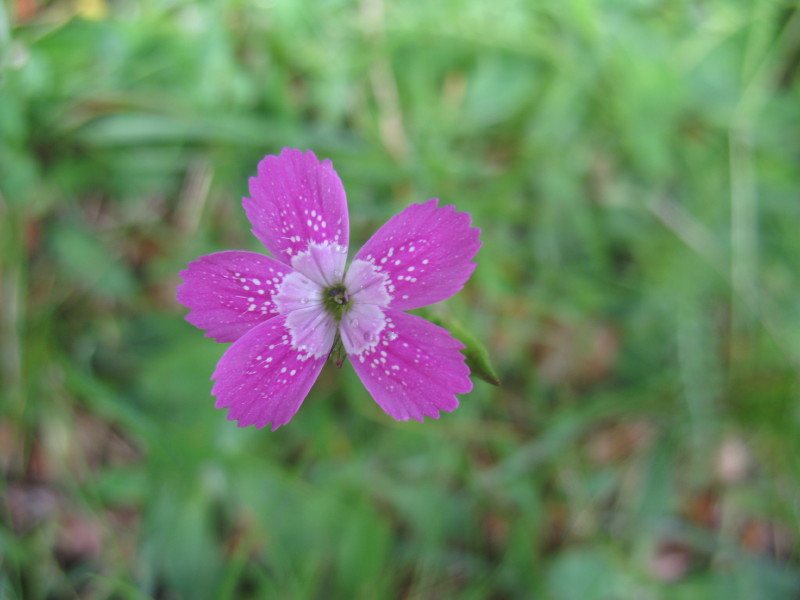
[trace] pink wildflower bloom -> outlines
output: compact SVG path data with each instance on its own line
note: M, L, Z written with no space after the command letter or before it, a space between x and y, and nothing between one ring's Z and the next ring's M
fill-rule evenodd
M460 343L443 329L419 317L401 312L444 300L461 289L476 266L472 261L480 246L478 229L470 227L471 217L449 206L439 207L437 199L411 205L380 228L346 266L349 238L349 224L345 192L330 160L319 161L313 153L285 148L279 156L266 156L258 165L258 174L249 181L250 197L242 201L254 234L275 258L246 251L223 251L198 258L181 273L184 283L178 287L177 300L192 310L185 318L219 342L233 342L220 360L213 375L217 408L229 408L228 418L243 426L272 424L273 430L289 421L299 409L338 339L370 394L386 413L398 420L438 418L440 411L452 411L459 405L455 395L470 392L472 386Z

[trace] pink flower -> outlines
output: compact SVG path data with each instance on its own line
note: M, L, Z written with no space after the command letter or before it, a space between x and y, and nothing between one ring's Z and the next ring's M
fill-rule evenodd
M185 318L219 342L234 342L220 360L213 375L217 408L229 407L228 418L244 426L273 424L273 430L289 421L298 410L339 338L363 384L385 412L398 420L438 418L440 411L451 411L459 406L455 394L468 393L472 386L460 343L443 329L419 317L401 312L444 300L460 290L476 266L472 261L480 246L478 229L470 227L471 216L456 212L452 206L438 207L436 199L411 205L380 228L346 267L349 238L349 224L345 191L329 159L320 162L312 152L285 148L279 156L266 156L258 165L258 175L249 180L250 197L242 202L254 234L276 258L245 251L224 251L201 257L180 274L185 282L178 287L177 300L192 310Z

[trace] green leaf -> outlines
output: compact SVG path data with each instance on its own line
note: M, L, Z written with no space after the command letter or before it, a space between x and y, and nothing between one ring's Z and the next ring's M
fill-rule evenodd
M495 386L499 386L501 383L491 363L488 351L482 343L457 320L436 315L425 312L425 318L446 329L457 339L466 346L462 351L466 358L467 365L470 369L471 374Z

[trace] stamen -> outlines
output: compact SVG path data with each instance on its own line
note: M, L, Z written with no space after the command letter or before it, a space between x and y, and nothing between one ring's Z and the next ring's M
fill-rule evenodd
M337 286L330 288L327 294L330 299L337 304L341 306L345 305L349 302L349 298L345 287L341 285Z
M337 321L341 320L343 314L351 308L351 299L346 287L340 283L325 289L323 292L324 305L328 312L334 316Z

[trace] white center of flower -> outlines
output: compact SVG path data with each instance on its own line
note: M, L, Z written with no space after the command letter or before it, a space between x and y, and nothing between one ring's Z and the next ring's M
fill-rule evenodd
M287 314L287 323L293 347L308 357L323 357L331 351L338 328L345 349L349 355L358 355L378 344L380 335L387 325L383 310L392 299L388 291L388 276L375 268L371 263L355 259L344 276L347 248L327 242L322 244L311 243L309 248L292 259L292 266L297 270L287 275L281 283L273 299L280 314ZM341 296L342 301L337 303L338 312L327 306ZM326 298L327 290L337 291L337 298Z

